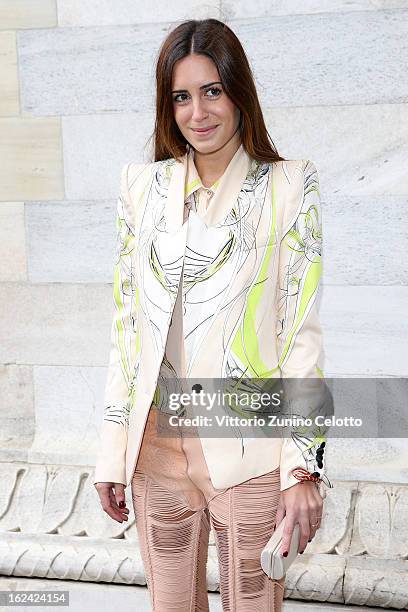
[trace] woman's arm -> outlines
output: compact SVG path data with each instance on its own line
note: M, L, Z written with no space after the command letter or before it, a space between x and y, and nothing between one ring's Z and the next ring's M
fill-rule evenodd
M134 218L132 203L129 195L128 174L130 164L126 164L121 170L120 193L117 200L116 219L116 242L113 281L113 295L114 311L111 329L111 344L104 398L104 412L100 436L99 448L94 475L94 483L101 500L102 508L113 518L122 522L126 509L119 509L119 503L124 501L124 489L126 485L125 457L126 453L128 426L130 385L134 367L137 340L134 302L137 298L137 290L132 262L132 253L135 247ZM111 489L115 489L116 499Z
M320 401L324 396L319 381L324 378L321 366L322 344L322 333L318 316L316 300L322 272L322 237L321 208L318 173L313 162L306 159L301 180L299 201L295 202L296 210L290 212L290 221L281 239L279 254L278 321L277 334L281 379L304 379L300 381L287 381L285 388L291 401L285 408L289 407L289 413L311 418L322 413ZM318 518L322 513L322 499L314 482L300 482L293 476L293 470L300 467L304 473L314 474L322 477L325 471L323 458L326 439L325 427L293 427L288 438L283 439L280 467L281 487L282 494L276 517L276 525L286 516L281 553L288 552L294 525L299 522L301 535L298 552L303 552L307 544L314 536L319 524Z
M319 320L316 300L322 272L322 237L321 208L318 173L313 162L306 160L303 172L300 199L297 210L293 211L290 224L281 240L279 254L278 321L277 336L279 356L279 367L283 379L324 379L321 365L322 345L322 332ZM300 482L292 475L292 469L299 467L322 478L324 471L325 428L313 427L305 430L294 427L291 432L291 437L284 438L281 455L281 491ZM305 417L320 414L319 408L324 409L321 403L325 398L323 382L302 380L304 381L288 381L285 388L291 399L290 407L292 413ZM312 410L305 409L311 405Z

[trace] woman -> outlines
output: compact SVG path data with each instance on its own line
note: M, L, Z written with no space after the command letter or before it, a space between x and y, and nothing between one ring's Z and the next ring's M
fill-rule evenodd
M281 554L287 555L294 525L299 522L301 534L298 551L301 555L319 527L324 502L318 486L326 479L323 466L324 438L319 431L292 431L288 438L257 437L249 441L236 431L212 437L170 422L172 391L201 392L209 379L263 379L324 376L320 368L321 336L315 302L321 270L321 227L317 170L309 160L288 161L278 155L268 137L249 64L239 40L225 24L213 19L183 22L167 36L157 62L157 105L155 135L155 161L149 164L126 164L122 171L117 218L118 237L114 284L115 311L101 441L94 481L104 511L119 523L128 520L124 489L130 483L141 552L153 610L208 610L206 575L207 548L210 526L214 528L220 571L220 587L223 610L279 611L282 605L285 580L270 580L260 568L260 553L283 516L287 516ZM178 415L188 414L192 402L187 401Z

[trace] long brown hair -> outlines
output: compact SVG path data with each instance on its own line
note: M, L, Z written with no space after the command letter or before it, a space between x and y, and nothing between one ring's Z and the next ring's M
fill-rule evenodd
M241 141L245 150L250 157L261 162L271 162L285 160L279 154L266 128L251 69L242 45L232 30L224 23L216 19L210 18L201 20L189 20L182 23L170 32L162 44L160 49L156 67L156 114L155 127L152 136L154 140L154 161L183 156L187 151L188 143L180 131L174 118L172 94L172 75L174 66L177 61L193 53L207 56L216 64L225 93L241 111L240 130Z

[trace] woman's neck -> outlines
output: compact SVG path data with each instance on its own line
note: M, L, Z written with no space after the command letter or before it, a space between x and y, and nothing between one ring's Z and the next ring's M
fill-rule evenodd
M194 149L194 163L201 180L204 186L210 188L216 180L217 180L222 176L231 160L237 151L241 144L241 140L236 132L233 137L222 147L214 151L207 153L201 153Z

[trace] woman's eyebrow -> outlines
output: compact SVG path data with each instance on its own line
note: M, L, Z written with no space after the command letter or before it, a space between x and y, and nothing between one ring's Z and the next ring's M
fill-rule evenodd
M219 81L214 81L216 82L211 82L201 86L200 86L199 90L204 89L212 85L217 84L223 84ZM188 90L183 89L185 90L174 90L170 93L180 93L188 91Z

